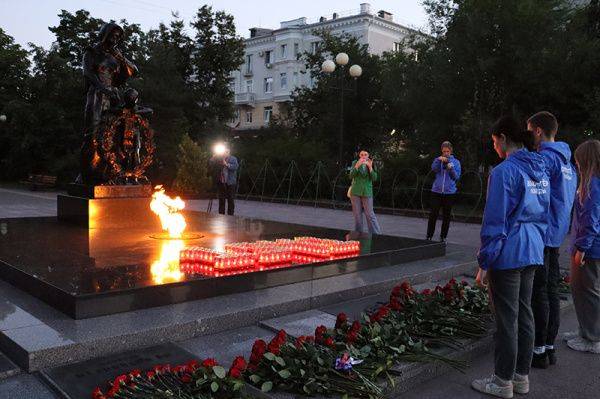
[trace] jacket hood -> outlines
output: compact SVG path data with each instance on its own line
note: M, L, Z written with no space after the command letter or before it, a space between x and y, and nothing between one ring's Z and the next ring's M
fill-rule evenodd
M508 161L515 164L533 180L537 182L541 181L546 175L544 158L536 152L531 152L525 149L521 149L513 153L508 157Z
M99 34L100 42L104 43L109 35L115 30L116 30L120 31L121 35L121 41L123 40L124 32L124 30L118 24L111 22L103 25L100 30Z
M570 148L568 144L563 142L541 142L540 145L540 151L550 151L556 153L560 157L562 162L566 163L570 162L571 158L571 152Z

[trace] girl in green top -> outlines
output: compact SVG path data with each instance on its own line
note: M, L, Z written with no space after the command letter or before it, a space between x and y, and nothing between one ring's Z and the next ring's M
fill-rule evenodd
M352 180L350 192L350 196L355 223L355 231L363 232L363 212L366 217L367 224L369 232L373 234L381 234L381 230L373 210L373 182L377 180L378 176L377 172L373 166L373 162L369 157L369 153L363 149L359 153L359 159L353 162L349 175Z

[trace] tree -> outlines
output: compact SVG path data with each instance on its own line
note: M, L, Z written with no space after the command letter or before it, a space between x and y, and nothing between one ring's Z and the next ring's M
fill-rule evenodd
M367 45L361 45L356 37L347 35L336 36L327 31L314 32L322 39L315 54L305 52L302 56L306 65L306 71L315 83L313 87L301 87L294 92L288 115L292 126L302 138L323 143L331 157L338 153L339 144L340 114L340 96L344 94L344 145L343 152L345 161L349 161L350 157L360 145L371 149L388 129L385 125L385 107L380 98L382 72L380 58L376 55L369 54ZM352 64L359 64L363 69L363 74L357 81L350 77L347 68L342 75L340 70L330 75L322 72L321 67L324 60L341 52L347 53ZM341 93L340 79L345 79L344 86L355 91Z
M243 62L244 48L244 43L242 38L236 35L234 20L232 16L223 11L214 12L211 6L204 5L198 11L195 18L190 24L194 31L194 38L191 56L191 61L193 72L190 84L193 89L197 110L194 114L194 130L191 134L193 138L205 137L211 133L207 130L217 122L222 125L233 116L232 92L230 88L230 73L239 68Z

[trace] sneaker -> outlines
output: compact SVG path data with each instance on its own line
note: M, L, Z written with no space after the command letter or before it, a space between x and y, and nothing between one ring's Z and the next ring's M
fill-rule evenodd
M545 369L547 369L549 365L549 359L546 352L543 353L539 354L533 353L535 354L533 354L531 366L534 368Z
M428 241L432 241L432 237L426 237L427 242Z
M567 346L572 349L577 351L584 352L588 352L598 354L600 354L600 342L593 342L586 339L582 337L578 337L571 340L567 341Z
M556 353L555 349L546 349L546 353L548 357L549 366L550 365L555 365L557 362Z
M447 242L447 239L444 237L440 237L440 242L445 243Z
M474 390L490 395L502 398L509 399L513 398L513 383L510 381L506 381L494 375L490 377L481 379L473 381L471 385Z
M529 380L527 375L521 375L515 372L515 376L512 382L513 384L513 389L514 393L521 394L528 394L529 392Z
M562 338L566 341L568 341L575 338L580 337L580 333L579 330L575 330L577 331L572 331L564 333L562 336Z

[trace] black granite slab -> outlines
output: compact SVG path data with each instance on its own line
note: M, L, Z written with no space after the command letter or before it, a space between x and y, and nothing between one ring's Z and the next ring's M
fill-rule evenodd
M70 399L84 399L91 398L92 391L99 386L104 390L108 382L118 376L136 369L144 371L151 369L155 366L168 364L172 366L184 364L191 360L196 359L194 355L173 344L169 343L163 345L150 347L94 359L42 371L42 375L52 387L56 389L64 397Z
M343 259L224 277L209 277L197 274L180 275L173 278L156 266L174 242L150 238L157 230L143 225L129 228L101 228L91 229L59 221L55 218L0 219L6 228L0 238L0 277L76 319L86 318L265 288L334 276L383 266L398 265L416 260L436 257L445 255L445 244L403 237L359 235L340 230L243 218L238 218L195 212L187 212L188 232L197 232L202 237L180 244L203 246L221 250L226 243L284 238L305 235L343 240L349 238L361 240L361 255L354 258Z

